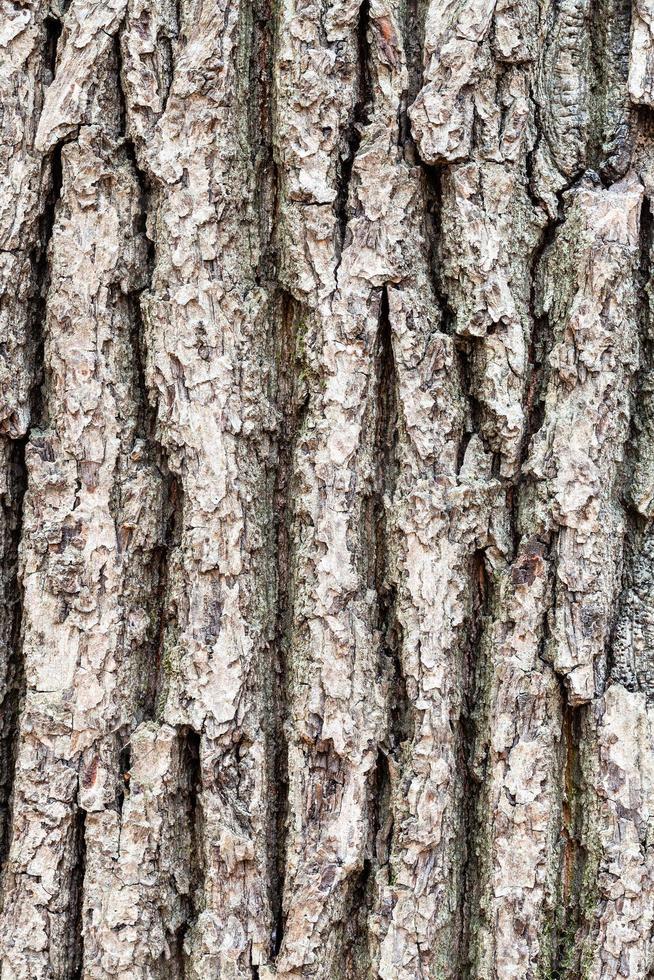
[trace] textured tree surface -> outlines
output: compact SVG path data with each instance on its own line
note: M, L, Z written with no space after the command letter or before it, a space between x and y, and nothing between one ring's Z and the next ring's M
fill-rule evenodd
M654 8L650 0L23 0L0 0L0 864L0 975L3 980L516 980L654 977L654 385Z

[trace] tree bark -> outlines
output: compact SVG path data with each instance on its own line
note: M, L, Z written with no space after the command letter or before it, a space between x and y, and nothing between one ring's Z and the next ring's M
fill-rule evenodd
M654 977L654 224L654 4L642 0L0 0L0 977L4 980L418 980L612 980Z

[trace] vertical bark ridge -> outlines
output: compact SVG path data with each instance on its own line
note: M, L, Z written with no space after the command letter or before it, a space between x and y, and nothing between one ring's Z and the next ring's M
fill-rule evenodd
M273 926L270 907L268 806L270 765L258 734L266 729L270 711L267 655L274 630L274 577L268 546L274 487L269 462L275 423L271 384L274 369L270 325L274 305L267 273L265 230L258 225L256 178L270 168L254 125L260 121L247 102L249 81L267 70L257 46L263 41L254 6L245 3L223 10L209 1L182 13L183 28L173 49L172 84L164 87L151 66L136 18L125 47L128 114L140 158L156 191L152 225L157 249L151 286L143 298L147 352L146 380L157 409L157 434L184 494L181 540L170 560L169 603L176 613L167 637L168 684L160 719L174 726L188 726L200 735L202 778L198 806L203 815L204 883L196 918L186 937L188 977L203 976L208 969L234 969L234 976L247 976L270 959ZM147 72L151 96L147 102L134 82ZM162 15L155 4L147 13L151 32ZM194 110L183 112L191 92ZM211 86L201 81L204 72L210 73ZM143 107L157 106L154 116Z
M137 288L144 241L134 232L140 207L134 176L117 143L121 113L113 95L100 85L84 104L70 105L58 73L48 90L36 137L36 149L56 157L62 141L63 189L54 217L45 338L47 363L40 430L32 430L27 451L29 482L25 515L23 643L26 669L26 700L21 725L22 740L16 766L14 832L5 881L12 902L3 912L22 925L8 930L2 961L17 976L72 976L81 970L81 943L75 909L93 905L93 880L82 882L82 847L95 858L97 821L90 821L84 833L85 813L102 814L115 803L120 735L128 722L133 688L128 655L147 639L147 568L152 539L156 485L135 433L135 411L126 389L134 381L129 292ZM101 27L103 39L96 48L93 32L84 56L97 55L99 72L110 77L117 64ZM59 65L70 63L70 46L78 37L75 21L66 19ZM141 601L130 591L129 566L134 563L142 569L135 576L146 597ZM48 781L30 784L39 757L47 758ZM116 231L120 239L116 254L107 249L107 236ZM59 800L55 813L49 811L48 799L52 785ZM74 254L77 277L71 280L66 264ZM103 175L99 185L93 178L97 167ZM86 207L93 200L102 214ZM147 515L139 527L140 507ZM97 668L101 679L88 680Z
M368 830L369 787L377 752L379 697L375 682L366 702L352 704L351 696L365 676L374 678L374 592L367 588L361 564L365 533L359 502L351 509L351 489L359 501L369 495L370 436L362 429L364 417L374 434L372 357L379 316L380 293L353 272L356 201L357 164L365 137L364 129L349 181L348 229L344 237L338 205L342 158L348 155L348 132L361 91L359 8L349 10L334 8L322 18L313 10L280 10L275 71L275 150L280 181L279 208L280 274L282 283L306 309L307 410L292 462L297 498L292 548L297 556L295 575L304 587L295 597L291 625L289 749L289 828L284 903L286 926L277 964L277 976L329 976L343 964L342 927L363 868ZM322 137L314 147L304 150L301 133L311 117ZM351 306L344 282L351 283L359 300ZM371 37L364 16L362 28Z
M582 743L583 774L586 782L584 840L590 870L583 881L580 922L575 939L584 975L612 977L627 973L647 975L651 970L651 947L648 940L653 912L651 900L652 863L646 843L652 820L646 798L651 781L651 733L649 718L646 641L650 518L650 457L648 380L650 353L649 271L651 243L651 222L647 199L641 213L640 233L642 298L640 333L641 360L635 389L641 395L632 403L634 412L631 485L626 487L626 499L634 508L627 523L622 597L609 653L609 678L602 697L593 703L585 722ZM636 104L636 125L633 132L637 161L648 138L647 110L637 109L643 100L633 85L642 66L639 33L643 27L639 8L635 8L631 42L629 84L631 98ZM641 169L647 195L651 194L648 166ZM612 778L607 780L607 765L611 766ZM624 719L629 717L629 731L625 730Z
M168 682L166 646L169 619L174 621L174 615L169 606L169 587L171 556L178 545L183 523L184 498L180 482L171 470L166 450L157 438L155 408L151 401L146 376L147 367L146 328L142 307L142 297L151 289L155 262L155 243L148 233L148 224L152 222L156 204L156 193L148 174L140 162L129 100L125 88L128 83L123 51L129 49L130 18L134 12L128 8L126 17L115 36L113 47L115 62L122 148L129 161L138 186L138 210L133 232L141 238L147 251L138 288L127 296L132 333L131 338L134 361L135 383L133 397L137 416L136 431L139 442L157 470L162 497L161 506L161 530L150 570L152 578L151 615L153 623L150 642L143 647L140 664L135 665L137 674L141 679L136 722L155 719L159 716L166 698ZM165 37L171 45L161 63L162 85L171 84L168 80L173 71L172 46L169 36L157 26L155 33L158 41ZM172 33L172 28L167 24L167 31Z
M619 612L609 652L609 680L621 684L630 691L642 691L649 697L651 693L651 672L648 637L649 633L648 585L652 550L651 522L654 487L652 480L652 447L654 443L652 427L652 389L653 367L651 288L651 254L654 241L652 233L652 218L648 196L645 197L641 219L641 281L645 297L640 326L640 361L632 401L631 424L627 470L629 477L625 498L630 507L626 531L624 568Z
M3 128L0 137L0 164L4 176L0 225L0 413L2 474L1 561L0 585L3 611L0 621L0 699L2 710L0 737L0 867L7 861L11 832L13 784L19 738L19 712L24 692L24 661L22 639L23 598L18 569L18 554L23 528L23 501L27 482L25 458L29 427L38 419L43 354L42 325L49 274L47 257L54 219L54 206L60 192L61 174L59 153L44 158L35 145L36 129L43 102L43 87L55 69L59 22L34 2L20 10L6 3L0 12L7 34L3 41L3 71L0 77L0 96L3 106Z

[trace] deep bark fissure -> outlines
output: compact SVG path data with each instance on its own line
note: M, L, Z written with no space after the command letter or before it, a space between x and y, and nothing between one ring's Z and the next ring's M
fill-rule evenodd
M138 411L138 426L136 435L143 440L159 474L162 490L160 542L153 551L152 561L153 585L151 599L154 628L144 651L142 701L135 721L158 718L166 694L167 668L165 653L172 613L168 607L171 556L180 545L183 525L184 499L182 482L170 468L168 454L161 440L157 438L157 407L151 402L146 376L145 328L140 297L151 290L155 264L155 244L147 235L147 219L152 207L152 187L148 176L139 166L133 142L125 136L123 146L139 185L141 223L136 230L146 243L147 253L142 286L129 296L132 331L131 341L134 360L135 384L134 388Z
M589 17L592 71L592 120L587 153L587 165L597 173L607 186L624 176L629 164L631 138L626 119L628 109L626 96L629 54L629 39L631 31L631 3L627 0L592 0ZM620 109L616 103L620 98L625 104L625 119L614 125L611 117Z
M293 511L293 462L297 440L308 408L307 392L303 393L299 374L303 370L301 351L304 312L295 299L280 290L277 308L275 341L276 377L276 399L279 418L277 457L273 503L277 588L275 634L271 652L272 669L271 710L269 716L269 784L273 789L269 827L269 874L271 906L274 924L271 954L273 958L279 953L284 933L283 891L286 873L287 824L288 816L288 743L286 729L289 696L288 655L293 605L293 544L291 534Z
M369 925L368 917L370 900L370 887L373 864L371 858L365 857L358 873L352 880L348 902L349 911L345 917L342 939L342 964L340 976L345 980L362 980L370 976L371 965Z
M357 60L356 99L349 122L343 137L344 146L340 156L337 196L334 206L340 234L340 248L344 247L349 217L349 198L351 178L354 164L361 141L363 128L369 120L370 108L373 102L373 90L371 82L369 33L370 27L370 0L363 0L359 9L357 31Z
M421 87L423 75L423 64L422 51L424 40L424 29L425 5L424 0L405 0L402 9L402 28L403 44L408 76L408 87L403 93L399 109L399 145L404 148L406 160L412 163L416 161L417 154L411 131L408 109L415 99Z
M554 244L557 233L564 221L563 202L563 191L558 196L558 214L556 220L548 219L541 233L530 262L530 290L529 309L532 322L528 356L528 370L526 406L526 424L521 450L521 471L526 461L531 440L544 422L544 394L546 389L548 356L553 343L549 317L541 308L542 276L542 266L547 252Z
M275 47L274 16L274 0L252 0L250 12L252 36L247 68L248 88L242 95L247 114L248 139L254 176L253 184L262 248L258 258L257 281L266 283L273 289L277 281L276 268L276 250L273 243L274 223L276 215L277 175L273 155L272 135L273 129L272 97L273 83L273 63Z
M119 778L116 802L118 813L122 815L125 799L129 792L130 788L132 754L129 733L124 733L125 740L119 752Z
M457 472L461 468L467 447L473 435L478 434L484 443L482 431L483 406L475 394L475 375L473 363L475 339L455 335L455 312L452 307L440 271L442 242L443 182L447 174L447 164L428 165L418 157L424 183L425 205L425 236L428 248L428 264L431 284L441 316L440 330L447 335L454 336L458 370L462 391L467 407L465 427L460 440L457 463Z
M177 931L176 938L179 952L182 978L186 975L185 965L186 961L183 947L185 938L196 922L203 909L203 897L205 893L205 864L202 802L201 797L203 785L201 750L201 735L188 726L178 729L178 737L180 745L180 771L186 778L186 783L182 790L182 819L188 828L189 866L189 893L186 904L187 912L184 922Z
M401 658L401 629L396 612L396 586L389 582L390 545L392 534L388 505L392 503L399 470L398 450L399 428L396 370L389 308L388 287L383 287L379 299L379 314L375 353L376 375L372 453L375 470L370 494L364 502L362 521L366 542L363 549L372 560L362 574L377 597L376 634L379 638L379 667L387 693L387 732L384 744L379 746L376 763L368 787L368 835L362 864L350 885L343 941L343 976L350 980L369 977L373 966L369 917L374 896L372 888L377 870L388 864L392 843L391 776L389 756L400 766L403 745L412 737L413 713L407 693Z
M554 957L553 976L559 978L578 976L580 948L577 942L579 928L583 926L582 896L586 858L586 851L583 839L584 803L583 799L584 783L580 755L584 708L575 708L567 703L565 690L562 684L563 718L562 729L563 777L561 811L560 903L554 929L556 940L553 944Z
M462 911L458 949L463 977L473 977L474 939L474 926L479 917L481 896L480 859L478 844L487 814L481 812L479 805L480 794L485 781L488 750L487 712L490 706L484 698L484 692L488 692L487 673L489 668L485 648L485 631L490 623L494 600L491 579L487 572L485 550L477 549L470 558L470 576L472 596L467 642L464 648L461 713L458 722L458 750L462 775L462 790L461 837L464 860L461 875L461 903Z
M68 141L61 141L54 147L46 165L49 169L50 177L50 186L41 222L40 246L33 258L34 276L38 291L31 323L32 338L30 343L34 358L34 368L32 378L30 416L30 429L40 428L44 406L44 389L46 381L46 366L44 362L45 336L45 324L47 308L47 299L51 277L49 259L49 249L54 230L57 205L62 194L63 177L62 150Z
M83 972L84 948L83 925L84 884L86 866L86 812L78 806L74 817L72 838L70 850L72 858L71 871L70 900L68 923L67 950L66 962L70 969L68 976L70 980L82 980Z
M443 179L446 173L446 165L428 165L418 157L418 161L423 179L425 206L424 232L428 250L428 267L431 285L441 313L441 322L440 329L447 334L453 334L455 315L448 300L440 271L440 253L442 238Z
M632 691L644 690L649 700L654 696L654 684L647 680L647 665L639 665L633 650L628 661L616 654L616 627L619 622L628 622L634 614L628 609L633 588L642 594L643 582L647 580L650 561L652 520L649 511L643 513L634 484L641 452L646 451L648 433L645 427L650 425L654 402L654 339L651 303L652 277L652 249L654 245L654 219L649 197L645 194L641 214L641 230L640 282L643 299L640 315L639 331L640 361L633 380L629 432L621 482L625 488L622 499L625 509L624 555L619 599L616 604L617 612L607 647L607 679L620 683Z
M378 631L381 643L381 661L389 678L389 751L398 755L402 744L411 737L413 726L412 712L401 661L401 627L396 616L396 586L389 582L389 539L392 534L386 505L392 503L399 471L398 449L399 425L396 370L389 310L388 287L381 292L377 347L377 392L374 448L373 452L376 465L375 483L371 504L372 539L371 548L374 558L372 585L376 593L378 605Z
M52 77L54 77L56 66L58 44L63 28L63 23L59 18L50 14L45 17L44 24L46 35L46 64L51 73Z
M129 134L127 102L123 85L124 69L120 29L115 36L113 44L119 109L121 146L137 183L139 194L139 220L134 231L147 246L140 287L128 296L130 312L131 340L135 380L134 389L138 414L137 437L143 440L148 454L160 477L162 490L160 535L158 544L153 550L151 565L153 585L149 599L153 628L143 650L139 681L140 695L133 724L159 718L166 700L170 665L166 648L172 643L176 630L175 617L176 611L170 604L170 569L172 556L180 546L184 521L184 493L182 481L170 468L168 452L157 433L158 406L151 400L146 370L147 355L142 305L142 297L152 290L156 261L156 243L148 236L148 221L157 208L157 191L148 173L140 164L135 143Z
M544 401L548 377L548 359L553 343L550 321L547 313L541 309L542 275L542 265L547 252L554 244L557 233L564 221L563 204L563 191L558 194L558 214L555 220L548 217L531 257L529 311L531 322L528 349L528 361L524 408L526 421L520 449L518 476L509 489L508 502L509 517L513 547L513 558L517 555L522 536L519 527L519 512L528 482L524 474L524 467L528 458L532 440L545 422L545 405Z
M5 537L3 557L5 593L3 599L9 623L7 627L7 672L5 680L5 694L0 705L2 722L0 729L0 870L4 865L8 852L11 832L12 814L12 796L18 744L20 707L25 691L25 669L22 647L21 629L23 605L23 595L18 573L18 556L22 527L23 500L27 484L25 461L26 438L8 443L9 469L7 480L10 492L1 501Z
M153 617L155 624L152 641L146 648L145 655L144 675L145 681L142 706L136 720L151 720L160 718L167 694L168 673L171 666L167 658L167 648L175 631L175 608L170 605L170 569L171 557L180 546L183 523L183 493L180 480L168 468L166 458L163 452L158 464L163 486L163 531L162 542L154 551L152 566L155 585L153 597Z

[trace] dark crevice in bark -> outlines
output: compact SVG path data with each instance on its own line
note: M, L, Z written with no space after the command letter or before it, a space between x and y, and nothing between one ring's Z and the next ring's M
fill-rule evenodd
M469 568L471 597L471 607L468 625L468 640L463 652L461 713L458 720L457 747L460 759L459 768L462 775L461 802L461 834L464 859L461 876L461 917L458 953L460 957L462 977L472 976L474 951L475 929L482 912L480 907L481 887L479 842L483 836L483 827L487 816L480 805L485 781L488 752L488 675L489 668L486 646L487 641L485 632L491 622L494 598L492 583L487 571L487 562L484 549L478 549L471 555Z
M467 408L465 428L461 436L457 461L457 473L461 469L467 447L474 433L482 438L483 404L476 398L475 371L473 363L475 340L455 335L455 312L450 303L445 285L442 280L440 254L442 246L443 182L447 173L447 165L428 165L418 159L423 176L425 192L425 236L429 250L428 263L433 291L441 313L440 331L454 337L461 388Z
M635 422L638 418L637 401L644 386L654 381L654 320L652 306L653 297L652 264L652 251L654 247L654 218L649 196L645 194L640 217L640 262L639 267L641 300L640 307L639 337L640 347L640 363L634 379L633 387L635 396L632 402L630 438L627 443L627 449L636 444ZM654 412L654 396L648 405Z
M48 163L50 170L50 187L41 221L40 245L33 258L34 278L38 291L31 323L30 348L32 352L34 369L30 406L31 428L40 428L44 406L45 369L44 359L45 337L45 324L47 308L47 296L50 286L51 275L49 261L49 248L54 230L57 206L61 196L63 183L63 173L62 152L67 140L56 145L51 154Z
M394 820L392 802L392 786L391 766L389 760L391 754L385 748L379 748L372 784L372 791L374 802L374 818L371 825L372 859L376 869L388 867L393 839Z
M432 287L441 312L442 320L440 328L443 333L450 334L454 333L454 311L450 305L440 273L441 266L440 253L442 233L443 183L446 172L446 165L428 165L418 159L423 177L425 202L425 220L424 233L428 248L428 265Z
M345 980L362 980L373 976L372 959L370 951L369 920L369 910L371 898L370 888L373 864L370 858L366 857L357 875L353 878L348 897L348 910L343 919L343 934L341 939L342 963L338 976Z
M363 127L369 120L369 110L373 100L373 92L370 74L370 55L368 34L370 27L370 0L363 0L359 10L357 34L358 56L357 94L351 117L343 138L344 145L340 158L340 170L338 180L338 190L335 206L335 210L340 236L341 250L344 246L349 218L349 195L352 172L356 155L360 145Z
M62 32L63 26L62 21L58 18L49 14L44 20L44 26L46 34L45 45L46 43L46 52L45 63L50 72L54 79L56 65L58 44Z
M477 372L474 362L474 340L457 336L455 343L462 390L467 408L465 430L462 434L457 463L459 471L463 464L467 447L473 435L479 436L487 452L490 452L483 434L484 407L482 402L475 395L477 384ZM494 470L497 469L498 459L493 453Z
M173 38L166 33L160 32L157 38L157 44L161 53L161 57L164 64L165 89L162 95L161 104L161 113L160 117L164 115L168 106L168 102L173 83L175 59L173 41L178 39L177 34Z
M157 436L157 408L150 400L146 375L146 356L145 329L142 308L142 295L151 289L155 264L155 245L147 236L147 219L153 207L152 187L148 176L139 166L132 140L124 139L122 146L139 187L139 219L134 231L146 245L144 268L139 288L129 295L134 377L133 391L138 413L138 421L135 437L143 441L147 458L158 471L162 492L159 541L151 556L152 586L149 605L153 627L141 655L143 661L139 665L141 684L140 708L134 722L158 717L165 702L168 664L166 656L166 647L175 628L169 608L169 572L171 556L180 543L182 531L184 502L182 485L175 474L171 472L167 453Z
M118 107L119 123L119 134L127 143L126 149L133 161L138 173L138 165L135 159L135 148L133 142L128 139L128 122L129 116L125 91L123 81L124 68L123 64L121 40L121 35L124 22L113 37L113 49L116 77L116 90Z
M119 779L117 797L116 803L119 814L122 814L125 798L129 794L131 773L131 744L128 738L124 743L119 753Z
M155 550L152 563L153 580L154 584L152 617L156 625L151 643L147 645L145 652L146 662L142 673L145 683L142 700L142 708L136 721L159 719L164 709L168 692L169 675L171 668L170 649L174 644L177 634L176 609L170 603L170 571L171 557L180 546L183 524L183 493L179 479L169 471L166 459L163 453L158 464L162 481L163 505L163 531L160 545Z
M201 735L188 726L183 726L178 731L180 750L180 772L185 778L185 783L182 787L183 801L178 809L182 830L188 832L188 844L189 876L190 890L187 903L187 912L184 923L177 929L176 940L182 965L181 976L185 976L186 957L183 951L185 937L194 926L204 908L205 884L206 874L204 852L204 819L200 796L203 786L201 751Z
M175 609L170 606L170 573L171 557L180 545L183 527L184 497L182 483L170 469L168 454L157 434L157 408L150 398L146 375L146 342L141 297L152 289L156 258L156 243L148 236L148 220L156 208L156 191L149 174L140 164L135 142L128 136L128 106L123 85L123 64L119 31L113 38L122 148L139 188L139 207L134 232L145 244L144 265L139 288L129 295L132 351L135 377L134 392L138 413L136 437L143 440L150 463L156 467L161 481L162 494L159 542L151 557L152 590L149 599L150 616L153 626L137 663L140 696L134 723L159 718L165 705L170 667L168 648L174 645L176 634Z
M135 723L158 717L165 702L168 667L166 648L174 631L174 622L169 607L169 571L171 556L180 543L182 533L184 501L181 483L170 469L167 452L157 437L157 412L149 397L146 372L145 328L141 303L142 294L151 289L155 262L155 246L147 235L147 219L153 205L151 184L147 175L139 166L132 140L124 139L122 146L139 186L139 219L134 231L146 245L144 268L139 288L128 296L130 308L131 338L135 379L133 389L138 415L138 422L135 436L144 442L146 455L159 474L162 492L159 542L153 551L149 565L152 577L152 587L149 599L151 621L154 625L140 657L139 669L141 694Z
M84 947L83 934L83 915L84 881L86 866L86 843L85 830L86 812L78 807L73 824L72 839L66 851L70 854L71 866L71 877L68 922L67 951L66 962L69 968L66 980L82 980Z
M376 468L374 489L370 504L370 553L375 557L369 573L370 585L376 592L378 604L378 632L380 637L382 664L389 683L389 718L388 749L396 758L400 755L402 744L411 738L414 725L412 706L407 694L406 682L401 661L402 633L396 614L396 586L389 582L389 537L392 532L386 508L393 500L398 474L397 448L399 433L396 372L389 310L388 289L384 288L381 295L376 357L378 366L375 430L373 453Z
M165 88L162 95L160 119L166 111L174 79L175 67L178 50L177 45L183 44L180 4L178 0L172 4L173 16L173 23L170 30L160 30L157 35L157 44L163 64L163 73Z
M6 481L7 493L0 496L2 515L2 605L3 609L2 638L6 653L5 674L2 680L3 695L0 706L0 869L4 866L9 850L12 815L12 795L18 746L20 705L25 691L24 662L21 643L22 589L18 575L18 551L22 530L23 500L27 482L25 463L26 439L9 443Z
M559 889L555 922L552 932L554 938L553 947L552 977L561 979L579 976L581 947L580 930L583 926L583 911L582 904L587 856L584 840L584 782L581 759L581 749L583 742L583 720L588 709L584 707L572 707L567 703L565 690L562 685L563 720L562 733L562 788L560 841L561 845Z
M389 738L391 751L398 752L401 744L410 736L412 727L411 706L407 698L406 685L401 662L401 628L395 616L396 589L388 582L389 542L390 529L386 507L393 499L398 473L397 447L398 427L397 384L389 311L388 290L384 288L381 297L377 343L378 347L378 361L376 423L374 454L376 465L376 481L373 504L374 538L374 586L378 599L378 628L382 645L382 655L390 667L390 696L389 700L390 720Z
M122 150L135 177L139 193L138 219L135 223L134 236L145 244L146 251L141 279L138 289L128 295L130 305L135 381L135 395L139 417L139 436L150 442L154 440L156 428L156 412L149 399L145 377L146 371L145 331L141 305L141 294L151 289L155 262L155 244L147 235L147 221L154 204L153 190L149 175L140 167L134 142L127 135L128 111L122 81L123 69L119 34L114 39L117 86L122 144Z
M273 242L276 219L277 176L273 155L272 137L273 125L272 113L273 99L273 64L275 39L274 24L274 0L251 0L250 47L247 68L243 75L247 80L247 90L242 93L243 104L247 115L247 141L249 146L253 175L252 188L255 201L255 209L259 222L260 239L263 244L259 257L256 276L257 282L275 286L277 279L276 251Z
M527 393L526 414L527 422L522 446L520 470L526 460L531 439L543 424L544 418L544 398L547 379L547 368L548 358L553 342L549 319L542 306L543 265L546 254L553 245L558 231L564 220L563 191L558 196L558 215L556 219L547 221L541 233L540 238L531 258L529 310L532 320L532 327L528 354L529 370Z
M457 472L461 468L467 447L473 434L479 435L483 442L482 426L484 413L483 404L475 395L476 385L474 359L474 339L455 335L455 312L450 304L445 285L442 280L440 254L442 246L443 182L447 173L447 165L428 165L418 159L423 176L425 193L425 236L429 250L428 263L433 291L441 312L441 332L454 337L461 387L467 408L466 428L462 434L457 463ZM494 458L495 469L499 467L499 457Z
M487 573L484 550L474 552L471 561L470 579L472 588L472 603L468 642L463 652L461 667L462 700L460 717L452 722L459 761L458 770L463 773L460 801L461 813L460 822L464 857L459 884L460 895L458 948L455 953L462 977L470 975L475 923L480 896L478 840L484 815L475 806L483 781L486 758L487 726L486 714L488 709L482 693L487 689L486 678L487 666L483 648L484 626L491 616L493 597ZM424 178L426 205L426 236L430 250L429 263L433 290L442 314L441 331L454 337L461 388L467 408L465 430L462 434L456 469L461 470L467 447L473 435L478 435L488 452L483 434L484 406L477 397L474 339L455 335L455 312L450 305L440 271L440 254L442 247L443 184L448 172L447 164L429 165L418 159ZM497 475L500 460L498 454L493 454L493 473Z
M376 396L372 453L375 469L370 496L364 502L362 551L368 562L362 573L377 596L377 633L380 642L379 665L387 693L387 733L385 744L379 747L376 764L368 788L368 839L363 863L349 893L349 913L345 918L343 976L352 980L371 976L373 959L369 923L374 894L375 873L388 864L392 841L393 824L391 802L392 787L390 758L394 759L393 768L400 767L403 747L413 736L414 719L403 670L401 628L396 615L396 586L389 581L389 539L392 533L387 508L392 501L398 474L397 446L399 430L396 374L389 309L388 289L381 291L375 359L377 365Z
M405 0L403 5L401 26L408 78L408 84L402 95L399 111L399 144L404 150L405 159L411 163L417 163L417 152L412 137L408 110L415 100L422 86L423 72L424 21L427 5L421 0Z
M286 728L288 705L288 660L294 598L292 525L294 512L293 463L298 436L302 429L308 406L308 394L302 379L304 368L302 357L306 313L298 302L286 292L279 290L275 323L276 402L279 418L277 442L277 460L273 498L273 549L276 556L276 613L275 632L269 658L273 670L268 669L270 710L268 718L268 783L271 788L268 845L270 900L273 919L273 934L271 938L271 955L274 960L280 949L284 932L283 896L286 871L288 804L288 746Z
M524 501L524 495L528 490L528 482L524 475L524 467L527 462L533 438L545 422L545 400L548 378L548 358L554 342L549 317L543 308L543 266L546 255L555 242L557 233L564 221L563 191L557 195L558 211L556 219L548 219L532 254L530 268L530 291L529 308L531 323L528 351L528 370L524 408L525 425L519 457L518 476L509 495L509 517L513 547L513 557L517 555L522 538L519 519L520 508Z
M608 645L607 658L607 675L611 681L621 683L630 691L643 691L650 700L654 697L654 652L651 653L649 614L651 584L654 571L654 526L651 519L638 508L649 510L646 499L648 487L647 475L651 468L648 460L654 449L654 325L651 306L652 284L652 249L654 245L654 220L649 199L645 195L641 215L640 291L641 295L639 332L640 362L633 381L630 411L630 430L625 449L625 462L618 484L624 487L625 524L623 566L618 614ZM635 640L638 633L641 637L639 645Z
M279 286L278 195L278 174L273 151L273 68L276 51L275 7L273 0L249 0L242 12L239 88L246 130L242 139L249 149L251 186L258 223L259 247L255 272L256 282L267 289L270 299L265 363L269 365L268 395L277 412L277 427L271 444L264 448L265 525L269 534L265 554L271 557L263 563L259 589L267 595L266 608L268 644L263 648L258 677L264 705L262 722L266 764L266 875L271 922L269 957L274 961L281 947L284 931L283 893L286 875L288 800L288 747L286 726L288 710L288 660L293 602L291 525L293 520L292 468L296 442L308 405L301 378L303 371L301 348L304 341L305 312L299 303ZM258 975L259 967L252 963L252 976Z
M588 20L591 48L591 122L587 152L587 166L597 172L607 186L624 176L629 168L633 151L633 138L629 124L630 106L627 84L631 27L631 0L592 0Z

